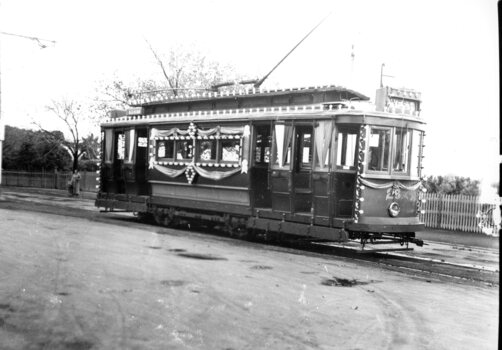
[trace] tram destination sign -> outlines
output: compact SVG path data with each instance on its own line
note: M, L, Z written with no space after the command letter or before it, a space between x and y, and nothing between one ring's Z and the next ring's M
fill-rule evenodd
M144 108L142 107L132 107L134 108L127 109L127 115L129 116L133 116L142 115L144 112Z

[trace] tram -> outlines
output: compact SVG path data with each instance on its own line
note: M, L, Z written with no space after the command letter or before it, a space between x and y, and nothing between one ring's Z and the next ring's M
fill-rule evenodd
M120 210L153 216L158 224L171 225L184 220L196 220L225 227L231 234L237 233L305 236L310 239L340 242L356 239L363 244L392 242L423 244L414 234L425 227L419 219L422 200L421 165L425 122L420 116L421 95L412 89L378 88L374 104L362 93L338 86L323 86L275 90L257 89L196 93L175 96L167 93L141 94L134 96L127 111L112 111L102 125L102 155L99 190L95 205L107 211Z

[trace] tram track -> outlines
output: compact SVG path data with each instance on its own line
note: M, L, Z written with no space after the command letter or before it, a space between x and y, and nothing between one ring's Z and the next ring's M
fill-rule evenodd
M286 249L290 252L296 254L300 252L310 254L319 254L325 257L330 255L339 258L345 258L361 262L375 264L385 268L410 274L418 274L423 277L434 276L440 279L449 279L455 281L463 281L492 286L499 286L499 272L496 268L474 264L462 264L449 262L444 259L437 259L406 255L396 252L373 252L367 249L363 251L355 241L352 246L324 242L311 242L303 238L272 244L268 242L258 241L264 249ZM0 202L0 208L31 211L84 218L93 221L97 221L117 225L122 225L126 222L128 226L132 225L140 227L153 227L148 223L144 223L130 216L125 216L119 213L113 216L93 211L74 208L63 208L53 202L35 203L31 203L24 200L10 198L10 200ZM192 225L190 232L220 239L223 233L212 230L209 234L204 228L197 229ZM237 242L244 242L241 240L227 239ZM179 229L173 229L169 231L175 233Z
M439 278L448 278L470 282L485 284L489 286L499 285L499 270L493 267L476 265L453 263L444 260L405 255L394 252L376 252L357 250L353 248L342 247L324 243L319 243L315 242L314 245L332 248L335 250L335 255L349 257L354 260L376 263L377 264L393 270L402 271L409 273L417 273L428 276L435 276Z

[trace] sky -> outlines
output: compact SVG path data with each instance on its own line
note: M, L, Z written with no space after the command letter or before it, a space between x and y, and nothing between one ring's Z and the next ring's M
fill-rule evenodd
M499 146L499 78L497 0L377 0L340 1L336 0L282 1L194 0L190 1L150 0L135 1L101 0L71 1L57 0L0 0L0 31L57 41L43 50L36 41L0 34L1 104L3 124L33 129L33 120L47 127L58 127L53 116L45 109L53 100L70 99L84 102L95 96L100 82L110 82L118 78L125 81L133 81L139 78L159 78L161 72L144 39L161 53L180 45L203 52L211 59L233 66L240 75L252 78L261 78L311 29L328 14L327 19L268 78L263 87L294 87L324 85L341 85L360 92L373 99L380 82L381 67L384 63L384 85L411 88L422 92L422 117L428 122L424 163L426 175L461 175L482 180L486 183L498 182Z

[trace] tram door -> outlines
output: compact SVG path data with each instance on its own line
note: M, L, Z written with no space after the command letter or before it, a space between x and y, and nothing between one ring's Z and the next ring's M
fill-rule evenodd
M137 195L147 195L148 193L147 179L148 149L148 143L147 128L139 128L137 130L135 166L135 177L137 185Z
M148 141L146 128L132 128L125 131L125 144L124 155L122 165L122 175L126 194L140 195L147 194L147 183L146 178Z
M356 161L358 138L358 128L340 127L337 132L336 153L336 165L334 179L335 217L347 218L353 215L354 196L355 190L357 161Z
M254 196L254 206L260 208L271 208L271 198L268 169L270 163L272 139L271 130L271 126L269 123L262 125L255 125L254 130L254 165L252 169L252 185Z
M114 142L115 140L114 151L115 149L113 164L113 181L115 193L125 193L125 182L123 168L125 156L125 134L123 130L119 130L115 132Z
M292 175L292 182L291 195L293 211L297 213L311 213L312 207L312 165L314 144L313 135L313 129L312 125L297 125L295 128L294 142L295 142L293 149L294 153L294 159Z
M296 125L280 124L278 123L274 125L273 152L270 181L272 198L272 209L275 211L295 213L306 213L310 214L312 210L312 186L311 182L312 174L313 142L313 129L312 125Z

